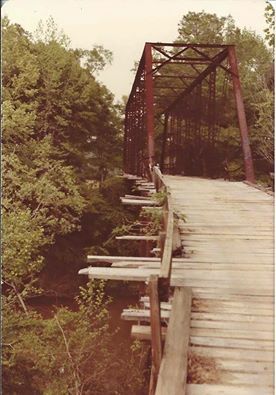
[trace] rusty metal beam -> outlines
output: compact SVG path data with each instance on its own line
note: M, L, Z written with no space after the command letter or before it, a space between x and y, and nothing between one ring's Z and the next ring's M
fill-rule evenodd
M199 84L226 58L228 54L228 49L226 48L218 54L216 56L211 64L202 72L195 79L184 91L168 108L163 111L163 113L169 113L173 108L179 104L184 97L188 94Z
M160 69L162 67L169 63L171 63L171 61L175 59L181 54L185 52L188 48L185 48L183 49L177 53L172 56L170 56L167 60L163 61L161 65L156 67L156 68L151 71L154 73Z
M165 74L161 75L156 75L155 74L154 79L161 78L174 78L172 79L178 78L182 78L193 79L197 76L195 75L191 76L193 75L182 74L168 75Z
M181 58L174 58L168 59L165 61L161 59L159 60L157 59L153 60L153 64L157 64L161 62L162 66L169 63L170 64L182 64L186 61L193 62L201 62L204 64L212 62L212 60L211 59L207 59L203 57L196 57L198 58L192 57L185 57ZM155 70L156 69L152 70L155 71Z
M176 42L172 43L152 42L148 42L148 44L151 44L156 50L156 46L158 48L159 46L164 47L173 47L171 48L178 47L185 47L189 48L193 47L202 48L217 48L221 49L229 47L232 44L200 44L192 43Z
M203 52L201 51L197 48L191 47L191 49L192 49L200 55L206 58L206 60L208 59L209 61L213 61L212 58L211 58ZM228 73L232 74L231 73L231 70L224 66L220 64L219 65L220 69L221 68Z
M245 112L240 81L239 76L236 54L234 46L229 46L228 51L228 58L230 66L232 73L232 79L235 98L236 102L237 112L239 122L239 126L241 135L241 140L244 158L245 174L246 180L253 183L255 182L255 177L252 157L249 138L248 130Z
M152 166L154 165L154 154L155 156L154 147L154 104L153 87L152 64L152 47L150 43L146 43L145 48L145 93L146 115L146 124L148 143L148 155L149 165Z

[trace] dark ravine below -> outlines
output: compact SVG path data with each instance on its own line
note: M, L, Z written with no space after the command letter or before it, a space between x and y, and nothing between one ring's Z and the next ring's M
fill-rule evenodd
M124 308L136 305L139 301L138 292L136 295L131 291L124 289L124 293L123 293L115 288L107 292L107 296L110 296L112 300L108 308L110 316L110 331L119 328L117 335L119 340L130 340L130 335L132 322L123 320L121 318L121 314ZM72 296L60 295L46 295L44 294L29 298L26 302L27 307L32 309L41 314L44 319L48 319L53 317L56 308L65 307L72 311L77 311L78 307L73 295Z

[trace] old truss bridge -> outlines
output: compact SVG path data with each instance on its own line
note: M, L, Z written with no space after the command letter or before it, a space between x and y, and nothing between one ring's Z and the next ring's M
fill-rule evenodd
M136 186L136 194L122 197L122 204L142 206L144 210L155 210L161 214L161 232L153 235L144 234L139 225L135 234L119 236L120 240L139 241L143 247L141 257L116 257L88 256L91 266L79 272L90 277L123 281L137 281L146 284L145 295L141 297L141 309L124 309L121 318L138 322L132 328L132 336L151 343L152 359L149 394L170 395L273 395L273 300L273 196L255 185L254 171L235 49L233 45L184 44L186 43L146 43L126 107L125 121L124 160L125 177ZM244 164L244 180L232 182L228 180L228 161L232 157L227 142L227 129L237 119L236 129L240 136L239 152ZM156 192L161 192L162 202L157 198ZM100 262L106 264L110 267L99 267Z

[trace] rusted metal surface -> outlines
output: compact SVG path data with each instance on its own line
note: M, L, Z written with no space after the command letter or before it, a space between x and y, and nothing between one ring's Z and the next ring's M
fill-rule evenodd
M246 180L254 183L255 181L254 170L249 140L247 123L241 89L241 87L238 70L236 54L234 46L229 46L228 51L228 55L230 67L232 72L233 72L232 77L234 92L239 123L240 129L242 146L243 150L245 167L245 172Z
M218 150L216 145L219 141L220 129L223 125L222 116L222 102L227 99L224 93L232 77L234 94L238 116L245 167L245 178L254 183L254 172L244 108L234 46L230 45L170 43L146 43L126 107L124 150L124 162L125 172L146 177L149 173L149 168L158 163L164 172L174 174L196 175L211 177L221 176L217 169L223 168L223 160L228 158L218 158Z
M154 107L153 84L153 77L154 69L152 69L152 51L151 44L146 43L145 48L145 93L146 115L146 126L148 142L148 164L153 167L154 161Z

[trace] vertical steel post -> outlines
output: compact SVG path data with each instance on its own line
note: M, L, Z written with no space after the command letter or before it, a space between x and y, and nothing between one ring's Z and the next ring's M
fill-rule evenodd
M149 165L152 166L154 165L154 106L153 87L152 64L152 48L150 43L146 43L145 46L145 93L146 115L146 125L148 145L148 149Z
M129 173L129 132L130 134L129 125L129 108L127 107L125 111L124 130L124 158L123 156L124 162L124 171L125 173Z
M164 165L166 152L167 144L168 126L168 116L169 115L165 114L164 126L163 139L162 146L161 159L160 164L160 168L162 172L163 174L164 172Z
M232 74L232 78L234 93L235 97L240 130L241 136L241 140L244 158L245 173L245 177L247 181L254 183L255 179L253 163L250 145L246 118L243 100L242 96L241 87L238 70L236 54L235 47L231 45L228 49L228 58Z

